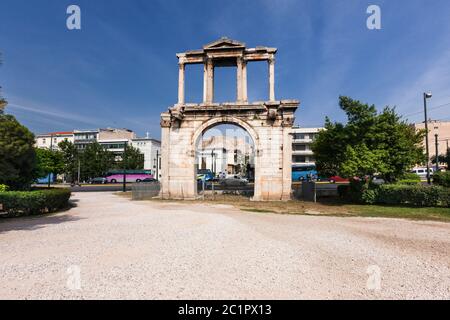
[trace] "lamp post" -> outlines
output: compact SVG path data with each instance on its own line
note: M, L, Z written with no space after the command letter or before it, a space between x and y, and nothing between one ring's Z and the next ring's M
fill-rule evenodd
M436 167L436 172L440 171L439 170L439 162L438 145L438 135L436 132L435 137L435 153L436 165L435 169Z
M123 160L123 180L122 191L125 192L126 192L126 167L127 169L126 161L127 143L126 141L125 143L123 157L122 162Z
M50 152L53 153L53 134L50 134ZM51 186L51 180L52 174L51 171L48 175L48 188L52 187Z
M424 100L424 114L425 120L426 140L426 158L427 178L427 183L430 184L431 184L430 174L429 157L429 141L428 137L429 133L428 128L427 107L427 99L429 99L433 96L432 95L431 93L425 93L423 94Z
M156 180L159 181L159 150L157 150L156 153Z

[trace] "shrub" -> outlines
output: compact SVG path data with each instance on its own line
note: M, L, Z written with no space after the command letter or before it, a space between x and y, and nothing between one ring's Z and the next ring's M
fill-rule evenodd
M349 185L344 185L338 186L338 193L340 197L347 201L355 203L366 204L371 204L376 202L376 193L375 191L378 186L364 180L352 180Z
M3 206L3 210L7 213L8 216L21 216L32 215L55 212L68 206L68 202L71 195L70 189L47 189L46 190L26 191L9 191L0 193L0 202Z
M421 183L421 179L420 176L414 173L405 173L402 178L398 181L398 184L405 185L416 185Z
M450 172L448 171L444 172L437 172L433 174L433 183L437 185L449 188L450 186Z
M4 184L0 184L0 192L5 192L9 190L9 187L8 186Z
M404 185L381 185L377 189L376 203L395 205L407 205L423 207L437 207L441 206L446 207L450 206L450 194L449 190L438 186L428 186L418 185L414 186Z
M405 205L421 207L450 207L450 189L439 186L409 185L393 184L377 185L361 184L352 183L347 186L338 186L338 192L340 197L350 202L362 204L377 204L400 205Z

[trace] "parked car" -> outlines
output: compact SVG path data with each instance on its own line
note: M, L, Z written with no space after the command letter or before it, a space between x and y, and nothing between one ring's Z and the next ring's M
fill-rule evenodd
M426 179L427 177L427 171L426 167L421 167L419 168L415 168L410 172L416 174L422 179ZM434 172L434 168L429 168L430 177L431 176L432 176Z
M157 180L153 178L146 178L140 182L146 183L157 182Z
M97 178L92 178L88 181L90 185L91 184L105 184L109 181L106 180L108 179L104 177L95 177Z
M214 175L210 169L199 169L197 172L197 180L208 181L214 180Z
M372 182L373 184L377 185L381 185L386 183L386 182L383 178L379 177L375 177L377 176L373 177Z
M348 183L349 181L348 179L340 177L341 176L333 176L329 178L329 182L334 183Z
M248 185L248 180L238 175L230 175L220 181L220 184L223 186L244 186Z

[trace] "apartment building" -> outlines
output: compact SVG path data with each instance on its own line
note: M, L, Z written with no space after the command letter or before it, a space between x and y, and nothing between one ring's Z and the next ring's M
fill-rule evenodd
M44 148L48 149L57 150L58 148L58 144L63 141L69 141L73 143L74 141L74 133L72 132L53 132L49 133L36 135L35 142L35 146L38 148Z
M438 154L445 154L447 149L449 148L450 136L450 121L428 120L428 138L430 149L430 156L435 155L435 150L436 136L437 134L438 150ZM417 130L421 130L425 129L425 122L415 123L413 127ZM423 145L425 148L425 137L423 141Z
M144 154L144 170L151 170L152 174L157 175L161 178L161 160L160 162L161 154L161 141L148 137L144 138L135 138L131 140L131 145L135 148L139 149L142 154Z
M315 165L315 159L313 151L311 149L311 145L319 131L324 128L313 128L293 127L292 150L292 165Z
M247 138L233 136L229 137L224 135L225 136L213 136L203 139L197 147L197 169L208 169L217 174L223 172L231 174L247 174L247 167L254 168L254 147L253 142Z

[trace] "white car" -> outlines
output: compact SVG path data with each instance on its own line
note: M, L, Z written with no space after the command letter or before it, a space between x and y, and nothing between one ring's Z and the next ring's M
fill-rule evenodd
M226 186L244 186L248 185L248 180L238 175L230 175L220 181L220 183L221 185Z
M426 167L420 168L415 168L410 172L417 174L420 178L425 179L427 178L427 171ZM430 166L429 170L430 176L432 176L434 172L434 168L431 168Z

